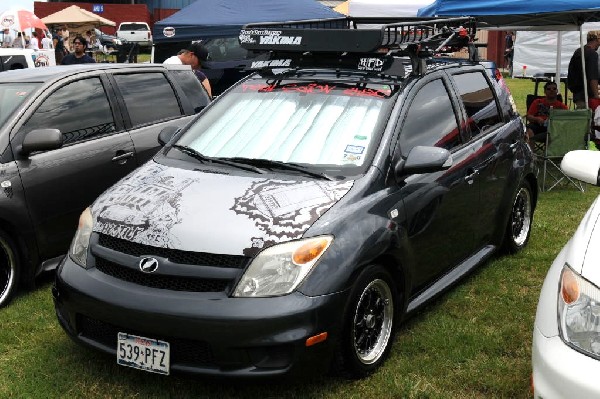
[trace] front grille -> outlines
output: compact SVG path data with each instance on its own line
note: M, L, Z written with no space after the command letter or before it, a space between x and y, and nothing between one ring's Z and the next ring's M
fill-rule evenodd
M123 266L117 264L96 256L96 268L103 273L118 279L126 281L147 287L177 291L198 292L221 292L225 290L231 280L223 279L194 278L185 276L172 276L156 274L149 274Z
M97 320L86 317L82 315L78 315L77 320L78 330L81 336L109 347L116 350L118 332L123 332L148 338L165 341L170 344L170 354L171 364L200 365L214 365L214 360L213 355L210 347L207 342L176 338L167 336L159 336L138 331L133 331L126 328L122 328Z
M184 264L213 266L218 267L244 269L251 258L246 256L224 255L200 252L195 252L157 247L133 242L117 238L103 234L99 234L99 244L104 247L123 253L135 256L150 255L158 256L166 258L175 263Z

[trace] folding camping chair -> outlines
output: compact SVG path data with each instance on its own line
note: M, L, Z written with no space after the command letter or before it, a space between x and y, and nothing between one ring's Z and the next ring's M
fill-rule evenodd
M587 109L569 110L551 109L548 122L548 134L546 139L546 143L543 155L540 160L543 162L543 171L541 191L549 191L557 186L561 183L571 184L582 192L586 191L583 183L573 179L564 174L560 168L560 162L565 154L572 150L585 149L589 139L591 124L591 110Z

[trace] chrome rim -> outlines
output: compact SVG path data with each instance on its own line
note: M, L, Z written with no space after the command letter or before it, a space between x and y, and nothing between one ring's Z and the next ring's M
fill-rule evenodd
M367 286L362 293L357 305L354 317L352 333L355 353L360 361L364 364L372 364L380 359L388 345L392 329L394 309L393 308L393 298L390 288L386 282L380 279L376 279Z
M519 247L523 245L527 239L531 226L531 194L525 187L521 187L516 197L513 206L511 218L511 229L513 242Z
M11 249L5 241L0 239L0 305L4 302L9 293L10 289L14 283L14 260Z

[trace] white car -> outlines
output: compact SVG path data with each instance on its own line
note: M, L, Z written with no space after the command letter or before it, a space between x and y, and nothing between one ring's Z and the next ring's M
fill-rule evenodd
M600 305L600 195L591 206L574 234L555 259L545 279L538 304L533 334L532 363L533 370L532 379L535 398L600 398ZM600 159L600 151L570 151L563 159L561 166L566 175L590 184L599 185Z

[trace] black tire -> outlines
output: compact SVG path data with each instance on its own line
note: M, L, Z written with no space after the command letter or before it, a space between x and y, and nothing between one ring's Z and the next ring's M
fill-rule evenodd
M344 315L342 335L338 345L334 364L336 373L350 379L364 378L379 368L388 356L393 343L395 332L395 316L397 301L397 295L394 281L389 273L383 267L376 265L370 265L363 270L356 280L352 288Z
M526 181L523 181L520 186L513 200L512 207L508 222L506 228L503 246L504 251L508 253L516 253L525 247L529 241L533 219L533 196L530 184Z
M16 292L19 284L19 260L15 245L5 234L0 233L0 309L8 304Z

